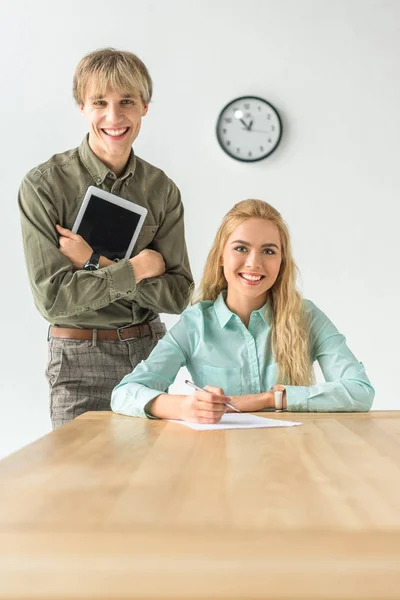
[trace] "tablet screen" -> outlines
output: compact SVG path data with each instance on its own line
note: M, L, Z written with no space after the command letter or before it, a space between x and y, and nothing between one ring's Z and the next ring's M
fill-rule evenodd
M142 215L102 199L94 194L92 194L86 208L84 215L78 228L77 233L83 237L95 252L97 252L111 260L124 258L136 228Z

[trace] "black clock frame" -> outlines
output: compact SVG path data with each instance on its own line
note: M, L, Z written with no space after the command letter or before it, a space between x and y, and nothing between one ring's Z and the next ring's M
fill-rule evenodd
M271 103L263 98L255 96L250 96L246 95L246 96L239 97L227 103L222 109L219 114L216 125L216 134L219 144L225 153L230 157L241 162L249 163L250 162L257 162L266 158L272 154L278 147L280 143L282 136L283 129L282 120L278 111ZM230 153L224 146L222 142L222 138L219 132L219 126L223 114L228 107L237 102L241 101L246 99L253 100L257 100L271 107L276 114L280 125L280 133L276 143L274 147L268 152L259 158L249 159L242 158Z

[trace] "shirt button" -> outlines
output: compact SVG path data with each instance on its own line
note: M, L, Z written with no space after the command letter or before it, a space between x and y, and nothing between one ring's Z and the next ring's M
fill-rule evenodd
M118 292L116 295L116 298L120 298L121 296L120 292L119 294Z
M87 311L90 310L90 307L85 307L86 312Z
M126 294L127 293L129 294L132 293L132 290L127 290Z

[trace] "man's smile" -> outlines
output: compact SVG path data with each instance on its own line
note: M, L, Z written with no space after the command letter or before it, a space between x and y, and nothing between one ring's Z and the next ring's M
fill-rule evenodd
M113 128L102 128L101 131L103 131L106 135L115 139L121 139L127 134L130 129L130 127L126 127L124 128L117 128L119 129Z

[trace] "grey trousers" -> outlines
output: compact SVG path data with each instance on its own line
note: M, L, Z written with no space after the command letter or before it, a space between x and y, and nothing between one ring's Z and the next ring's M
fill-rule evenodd
M157 331L152 331L152 335L125 341L97 341L94 345L92 340L79 340L50 337L48 344L48 362L46 373L50 388L50 413L53 429L88 411L101 411L110 410L111 391L121 380L127 374L141 361L147 358L159 339L163 337L165 331L160 333L160 322L157 318Z

